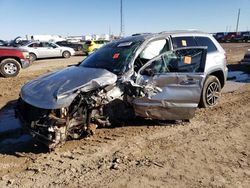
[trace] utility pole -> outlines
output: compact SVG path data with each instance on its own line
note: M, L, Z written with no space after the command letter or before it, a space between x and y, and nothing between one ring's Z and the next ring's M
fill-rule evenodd
M108 28L109 38L111 35L111 26L109 24Z
M124 30L123 15L123 0L120 0L120 37L123 37L124 35Z
M240 17L240 8L238 11L237 23L236 26L236 32L238 32L239 21Z

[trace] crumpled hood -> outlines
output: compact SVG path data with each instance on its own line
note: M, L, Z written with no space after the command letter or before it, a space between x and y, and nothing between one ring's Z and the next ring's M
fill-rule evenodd
M80 66L73 66L56 72L50 73L44 76L38 78L29 82L22 87L21 92L21 98L26 102L30 104L39 108L48 109L58 109L64 107L69 106L77 95L76 91L79 90L86 92L96 89L103 86L109 85L115 83L117 79L116 75L104 69L89 68Z

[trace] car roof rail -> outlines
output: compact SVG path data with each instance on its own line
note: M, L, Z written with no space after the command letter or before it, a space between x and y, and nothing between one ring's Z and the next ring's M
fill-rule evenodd
M163 31L158 34L171 33L188 33L186 32L190 33L192 32L201 33L205 33L201 31L196 29L187 29L185 30L177 30Z
M145 32L147 33L137 33L130 35L133 36L146 35L153 34L151 33L147 32L149 33Z

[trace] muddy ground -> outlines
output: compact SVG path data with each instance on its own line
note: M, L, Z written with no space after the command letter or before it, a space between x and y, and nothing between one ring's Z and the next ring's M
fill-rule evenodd
M50 153L45 148L36 145L31 141L6 145L0 149L0 187L249 187L250 181L250 84L242 84L237 90L223 93L219 105L210 109L198 109L195 118L189 123L181 123L165 122L160 124L155 121L147 121L140 119L117 127L97 129L96 135L88 139L84 139L68 142L63 146ZM29 69L23 70L18 77L5 79L0 78L0 108L5 109L12 105L18 97L21 86L26 82L42 74L63 68L71 64L75 64L85 57L79 56L68 59L38 60ZM249 67L241 66L237 64L243 56L247 48L250 48L250 44L222 44L228 53L228 58L231 69L240 70L245 70L250 74Z

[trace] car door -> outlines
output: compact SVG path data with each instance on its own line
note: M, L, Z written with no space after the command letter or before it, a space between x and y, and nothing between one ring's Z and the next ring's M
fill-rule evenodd
M50 50L49 43L47 42L40 42L40 44L38 48L37 47L38 54L39 52L39 57L42 58L44 58L53 57Z
M50 50L51 57L61 57L62 55L62 47L59 46L53 43L49 43L48 45Z
M204 70L206 59L206 48L202 47L192 47L190 48L183 48L170 51L164 53L149 61L140 69L136 80L136 84L142 86L144 95L146 96L134 98L132 101L136 115L153 119L168 120L186 120L192 118L200 100L202 88L205 76L204 74Z
M25 47L30 53L34 53L35 54L37 58L42 58L43 56L42 52L41 54L42 50L41 51L42 47L41 43L38 42L34 42L30 44L26 47Z
M44 52L44 57L57 57L61 56L61 47L58 46L58 45L48 42L43 42Z

